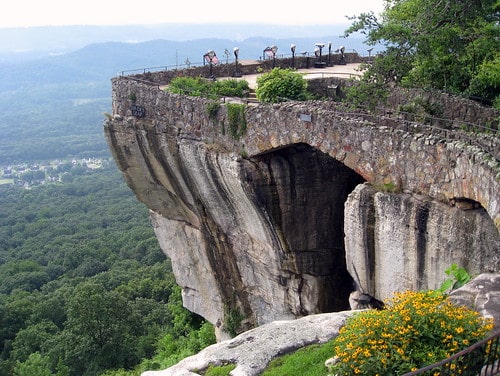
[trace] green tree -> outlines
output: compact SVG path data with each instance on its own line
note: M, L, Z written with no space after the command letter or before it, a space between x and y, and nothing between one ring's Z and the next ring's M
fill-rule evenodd
M31 354L25 362L17 362L14 371L14 376L55 376L52 372L50 368L50 359L41 355L40 353L36 352Z
M228 79L224 80L217 81L213 83L213 90L216 95L223 96L240 97L244 97L248 96L249 90L249 83L245 80Z
M12 344L13 349L10 356L14 360L18 362L24 362L29 358L31 354L40 352L42 353L47 342L53 335L59 331L59 329L54 323L48 321L44 321L31 325L18 332Z
M353 17L353 24L346 31L346 36L357 31L365 34L367 43L373 45L380 43L386 46L385 51L377 58L367 74L367 78L381 80L419 87L442 89L456 93L464 93L472 95L487 95L491 101L499 94L498 87L481 88L479 84L471 85L481 71L489 71L500 46L499 21L500 21L499 4L496 0L459 1L411 0L385 0L385 9L379 18L372 12ZM496 72L500 69L496 63Z
M256 96L259 101L273 103L282 102L288 100L307 100L307 82L301 74L289 69L274 68L273 70L258 77L257 82Z
M68 333L66 345L71 348L71 353L68 353L70 360L67 364L71 367L76 374L95 374L108 368L130 367L138 361L134 352L133 342L136 334L134 323L140 320L135 316L125 298L115 292L106 291L102 285L90 281L79 285L75 290L75 294L70 300L68 306L68 319L66 323Z
M211 82L205 78L199 77L175 77L170 83L168 87L168 91L178 94L194 96L209 96L211 92L210 86Z

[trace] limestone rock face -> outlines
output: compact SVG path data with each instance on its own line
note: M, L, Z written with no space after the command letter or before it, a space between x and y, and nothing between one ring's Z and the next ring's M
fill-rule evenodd
M175 277L182 290L184 307L201 315L216 326L219 340L269 322L349 309L349 296L356 288L382 300L396 291L437 287L445 277L444 270L456 262L473 274L499 270L499 233L490 217L482 207L465 210L436 201L427 196L382 192L367 184L359 174L322 151L302 143L245 158L221 146L183 135L176 127L124 118L109 123L106 131L113 155L128 184L140 200L150 208L152 224L162 249L171 258Z
M349 197L346 203L345 223L347 268L357 281L361 290L382 300L390 297L394 291L429 289L437 289L445 278L445 270L455 262L474 275L487 271L494 272L499 270L500 260L498 231L483 208L464 210L435 201L423 196L380 192L367 185L359 185Z
M478 276L462 287L451 292L450 298L453 303L459 305L463 305L478 312L485 318L493 318L495 323L496 330L498 330L500 323L500 273L485 273Z
M151 212L151 221L162 248L171 259L176 280L182 288L184 305L217 326L219 339L274 321L349 309L349 296L356 288L381 300L400 290L437 287L445 277L444 270L455 262L473 274L499 270L500 197L498 193L500 165L492 154L458 138L450 140L448 131L427 130L423 133L393 119L338 112L329 101L243 106L245 124L234 124L226 105L209 99L188 97L165 92L158 86L122 77L113 80L113 116L106 121L104 131L114 158L128 185ZM399 193L384 192L384 186L394 187Z

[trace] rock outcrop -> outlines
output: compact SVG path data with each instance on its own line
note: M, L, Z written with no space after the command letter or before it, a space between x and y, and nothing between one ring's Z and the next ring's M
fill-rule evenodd
M419 128L417 133L406 123L399 125L392 120L339 112L330 104L322 102L245 106L242 124L233 124L226 105L206 99L169 94L155 86L125 78L113 80L113 116L105 123L105 132L114 157L127 182L138 198L150 208L152 222L161 247L171 259L177 282L182 287L184 305L216 325L219 339L277 320L292 319L307 315L349 309L349 294L357 288L382 300L395 291L410 288L436 288L445 277L444 270L454 263L464 266L471 274L499 271L500 215L500 165L493 155L459 139L456 132ZM227 131L238 126L239 135Z
M390 297L395 290L408 290L437 289L445 278L444 267L457 263L473 275L485 272L494 272L499 270L500 258L498 233L491 219L483 208L469 208L465 210L433 200L426 196L406 193L391 193L379 191L366 184L356 186L347 201L345 216L346 254L347 267L351 275L356 276L360 288L371 295L383 299Z
M141 376L197 376L211 365L216 366L232 363L237 367L231 372L231 376L258 376L266 369L270 361L278 356L290 353L307 345L325 343L338 335L340 328L344 325L346 319L355 311L343 311L345 312L330 313L313 315L294 320L276 321L248 331L232 339L210 346L193 356L186 358L177 364L165 370L144 372Z
M500 330L500 273L486 273L478 276L468 283L461 287L451 292L450 299L454 304L465 306L478 312L485 318L493 318L494 320L496 331Z

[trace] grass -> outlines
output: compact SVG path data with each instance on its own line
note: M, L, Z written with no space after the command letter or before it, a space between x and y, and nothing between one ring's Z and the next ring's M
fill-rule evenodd
M231 363L226 365L220 366L216 366L210 365L208 369L206 371L204 375L207 376L228 376L230 371L231 371L236 368L236 365Z
M333 356L333 345L331 341L321 345L317 344L304 347L293 353L282 356L273 360L262 374L262 376L306 376L326 376L328 373L328 369L324 366L325 361Z

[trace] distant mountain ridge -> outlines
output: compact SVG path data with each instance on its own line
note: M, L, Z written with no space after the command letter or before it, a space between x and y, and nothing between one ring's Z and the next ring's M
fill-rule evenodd
M50 53L70 52L94 43L102 43L111 41L137 43L159 39L175 41L181 41L208 38L229 39L239 41L253 37L287 38L291 37L304 38L325 35L342 35L348 24L333 25L280 25L258 24L168 24L146 25L100 26L54 26L19 28L0 28L0 59L4 54L12 58L20 59L24 57L28 58L46 56Z

